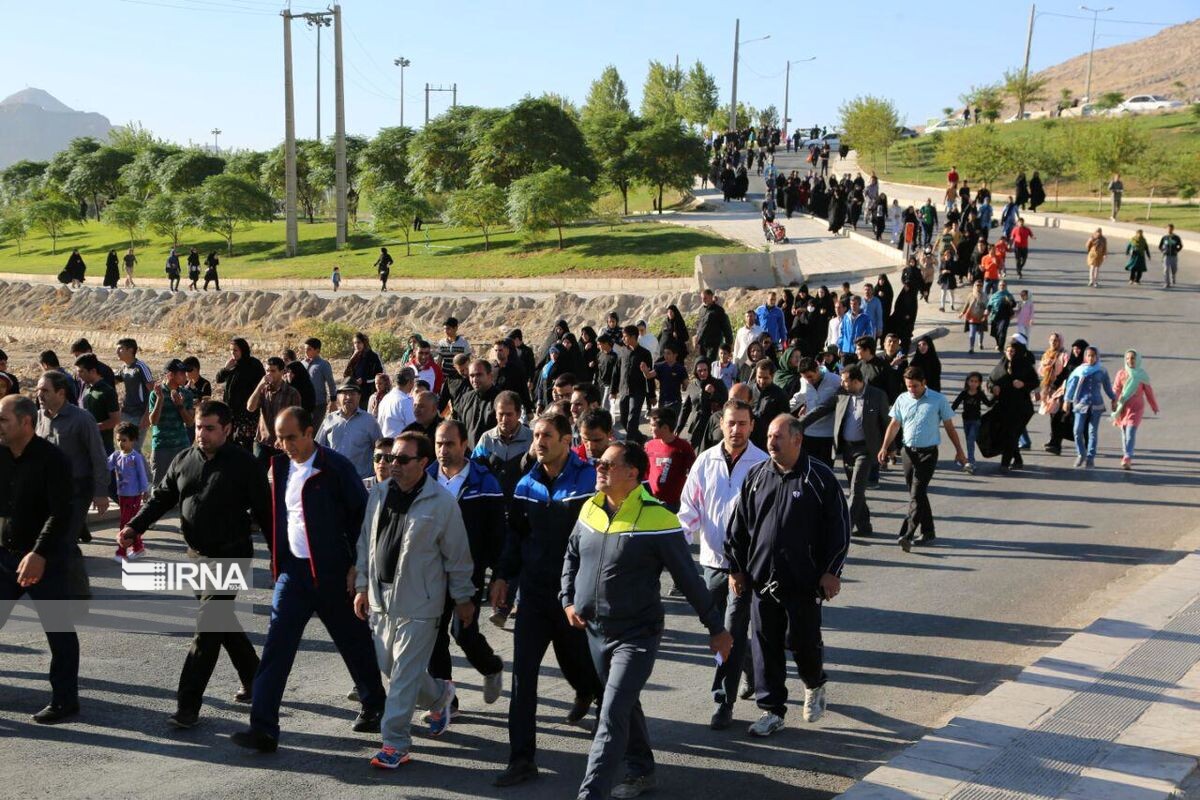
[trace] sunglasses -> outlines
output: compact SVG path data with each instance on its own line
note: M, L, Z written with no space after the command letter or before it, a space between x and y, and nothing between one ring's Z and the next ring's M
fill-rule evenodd
M597 459L594 466L597 471L607 471L615 467L625 466L622 462L612 461L604 459Z
M374 463L392 463L396 460L395 456L389 453L375 453L373 456Z

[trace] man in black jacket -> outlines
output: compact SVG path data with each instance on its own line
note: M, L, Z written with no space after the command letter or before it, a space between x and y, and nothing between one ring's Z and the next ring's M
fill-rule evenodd
M366 491L354 465L334 450L315 444L312 415L301 407L287 407L275 417L275 433L281 453L272 459L269 472L274 513L270 536L274 587L271 617L259 667L255 675L249 729L232 734L235 745L273 753L280 737L279 710L288 678L307 624L315 613L320 618L351 675L363 708L352 726L355 732L379 732L386 696L376 661L374 641L368 623L354 614L350 589L354 586L357 545L366 504Z
M265 533L273 529L271 492L265 471L251 454L231 441L231 409L221 401L203 401L195 414L195 446L183 451L171 464L149 500L120 533L120 546L129 547L167 512L179 505L180 529L191 555L198 558L252 559L251 517ZM242 683L235 700L248 703L259 659L250 640L241 628L232 612L233 594L200 593L195 635L180 676L176 712L169 719L177 727L190 728L196 725L205 690L223 646L227 650Z
M711 289L704 289L701 294L702 307L699 311L695 336L695 347L703 353L706 359L714 363L718 360L720 345L725 344L732 345L733 339L731 324L724 308L717 302Z
M55 724L79 713L78 691L79 645L78 635L53 607L62 607L69 594L68 564L76 547L72 528L72 500L71 467L62 451L35 433L37 409L31 400L18 394L0 398L0 629L5 624L16 600L27 593L34 602L51 651L49 678L52 689L51 703L33 716L35 723Z
M755 399L753 411L754 423L751 440L760 449L766 449L768 427L778 414L786 414L789 409L789 399L783 389L773 382L777 370L775 362L764 358L755 364Z
M625 348L620 354L617 368L611 388L611 397L619 401L621 416L625 428L627 441L641 442L644 438L639 431L641 415L648 391L648 384L643 368L648 369L653 366L653 359L649 351L638 344L638 328L631 325L623 328L623 337Z
M493 404L501 389L495 385L495 377L491 362L481 359L474 359L469 366L468 377L472 388L465 393L460 401L455 404L453 418L463 422L468 432L468 445L473 448L484 433L497 425Z
M493 347L494 372L495 378L494 382L500 391L508 390L516 392L521 399L522 406L528 414L532 415L534 408L533 400L530 394L529 385L529 377L519 359L513 352L512 344L508 339L500 338L495 341Z
M821 634L821 600L832 600L840 590L840 576L850 539L850 526L846 502L832 469L802 453L803 429L800 420L785 414L775 418L770 424L767 449L771 459L755 467L744 482L726 536L726 555L730 563L731 591L738 595L752 589L752 640L757 704L764 714L749 729L750 735L766 737L783 727L787 701L785 648L793 653L805 689L804 720L813 723L824 713L826 676L823 667L823 646Z
M842 456L844 469L849 488L849 507L853 530L860 536L870 536L873 532L866 496L871 468L878 465L875 456L882 445L884 435L890 422L890 402L883 391L866 383L864 363L860 362L841 369L841 387L835 396L803 417L802 424L805 428L830 413L834 414L833 442L834 452Z

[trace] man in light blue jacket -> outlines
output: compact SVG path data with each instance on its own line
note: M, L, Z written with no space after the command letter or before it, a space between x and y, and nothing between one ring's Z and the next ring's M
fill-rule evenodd
M371 489L357 547L355 614L371 621L380 668L391 678L382 723L382 747L370 763L379 768L394 769L409 762L411 716L417 704L430 710L430 735L440 736L449 725L455 689L452 681L434 679L427 671L447 593L455 603L455 613L464 625L473 621L475 588L471 581L473 568L466 531L455 497L427 475L426 469L434 459L433 445L425 435L406 431L395 438L392 479Z
M762 331L770 334L773 341L782 346L786 345L787 333L786 323L783 311L778 305L776 291L770 291L765 304L759 306L756 310L756 314L759 326Z

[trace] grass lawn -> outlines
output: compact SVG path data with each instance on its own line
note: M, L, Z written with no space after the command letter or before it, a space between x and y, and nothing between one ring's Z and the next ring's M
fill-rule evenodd
M1151 206L1149 220L1145 203L1123 203L1119 222L1130 224L1144 223L1148 226L1163 228L1169 223L1173 223L1179 230L1200 231L1200 204L1195 203ZM1099 208L1095 202L1070 201L1057 204L1051 202L1039 207L1039 212L1054 213L1059 212L1091 217L1106 221L1109 219L1110 203L1106 200Z
M427 224L424 232L411 233L411 256L407 256L402 232L379 236L365 226L351 228L347 250L334 252L335 226L329 221L300 222L298 256L284 258L284 222L255 223L234 235L234 256L225 256L225 243L219 236L201 231L186 231L179 244L184 254L193 245L203 254L215 249L221 257L220 276L227 278L325 278L338 263L345 278L376 276L373 266L380 246L387 246L395 259L392 278L453 277L461 278L514 277L606 273L653 277L690 276L697 253L749 252L745 246L701 231L661 223L626 223L612 229L606 224L581 224L564 229L564 250L557 250L557 233L551 230L532 246L512 231L493 232L487 252L480 231ZM123 255L129 244L125 231L91 221L72 227L58 237L57 254L52 254L50 237L38 233L23 241L19 256L14 242L0 242L0 273L55 274L62 269L72 248L79 248L87 265L87 275L97 283L103 277L105 257L111 248ZM139 263L135 275L162 276L170 241L151 235L137 244ZM631 214L636 206L631 192Z
M872 162L866 154L860 154L864 168L874 168L882 180L944 188L949 163L943 163L938 154L939 133L902 141L892 145L887 154L887 169L882 155ZM1134 128L1148 135L1152 142L1176 153L1191 153L1200 159L1200 121L1189 108L1176 113L1132 116ZM1030 120L994 126L1001 138L1016 141L1035 141L1047 134L1047 126L1084 126L1094 123L1091 119L1067 119L1054 120ZM1093 196L1099 187L1072 176L1065 176L1056 189L1061 196ZM1122 175L1127 195L1146 196L1150 190L1133 175ZM994 183L1007 191L1015 178L1014 174ZM1055 193L1054 181L1047 179L1045 189L1051 200ZM977 183L974 177L966 174L960 169L961 176L973 185Z

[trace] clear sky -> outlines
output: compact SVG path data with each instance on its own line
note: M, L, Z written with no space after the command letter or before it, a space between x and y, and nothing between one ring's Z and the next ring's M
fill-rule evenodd
M817 56L792 68L790 116L796 124L836 125L838 107L846 98L869 92L893 99L909 124L924 124L971 85L998 80L1004 69L1021 65L1030 5L1021 3L870 0L855 3L733 4L719 0L520 0L516 1L344 0L347 129L365 136L399 121L399 70L391 61L402 54L413 62L406 71L405 122L418 127L423 118L424 84L458 84L458 103L499 106L550 90L581 104L590 83L608 63L618 67L636 109L649 59L688 64L701 59L718 79L723 103L728 103L735 13L741 13L741 39L771 38L742 46L738 98L759 107L774 103L783 112L785 61ZM159 136L182 143L211 141L210 129L221 128L221 147L267 148L283 137L282 3L271 0L6 0L0 46L0 97L31 85L46 90L74 109L104 113L115 125L137 120ZM1112 0L1115 10L1100 17L1097 49L1134 40L1197 15L1197 0ZM1089 49L1091 24L1077 2L1039 2L1030 68L1052 65ZM293 29L298 136L315 135L316 34L298 20ZM328 28L322 35L322 135L333 129L333 35ZM431 117L450 105L450 93L431 96ZM316 0L296 0L295 11L324 9Z

